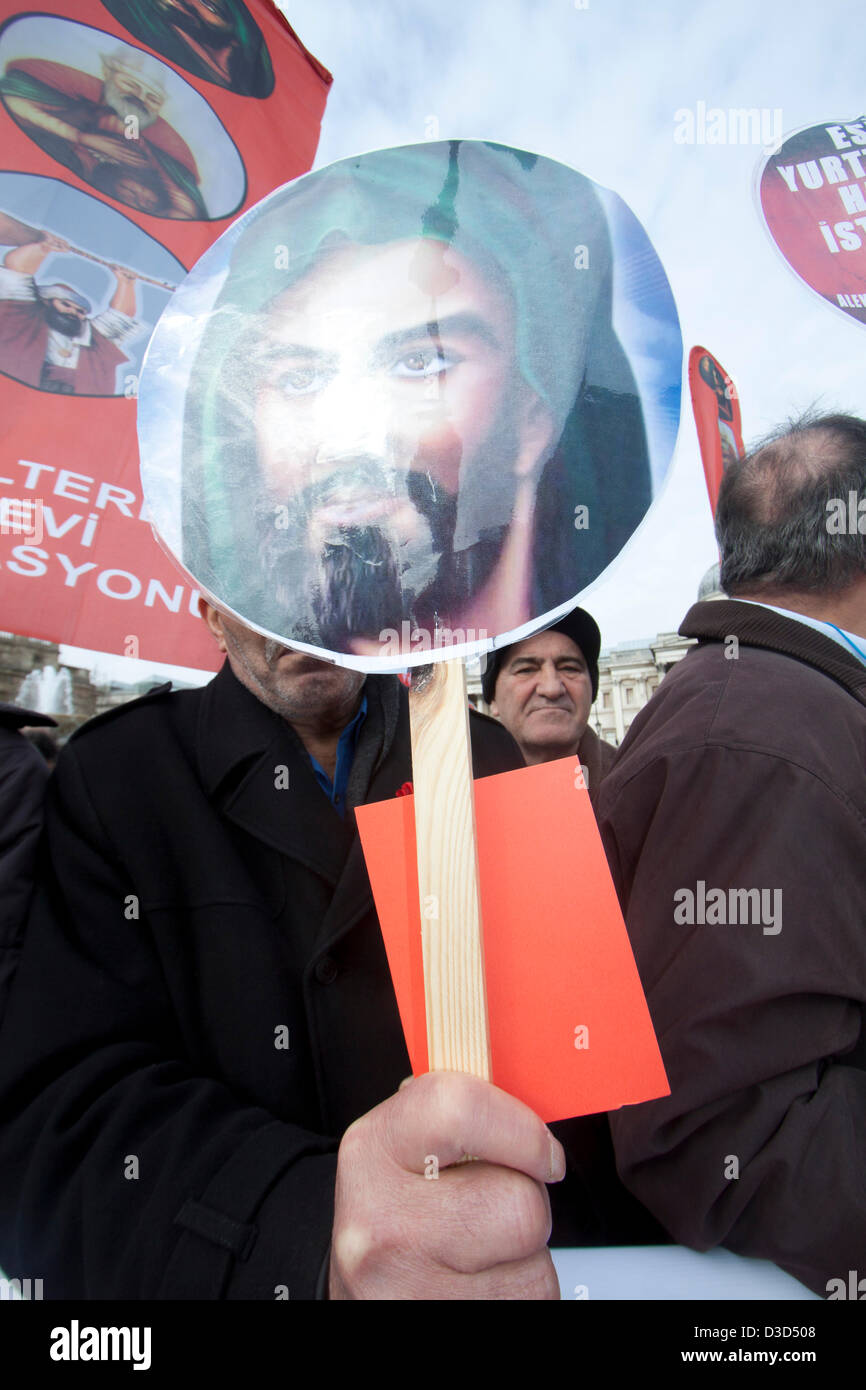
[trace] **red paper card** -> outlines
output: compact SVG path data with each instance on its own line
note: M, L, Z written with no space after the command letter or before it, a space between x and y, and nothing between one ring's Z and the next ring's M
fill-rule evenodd
M475 784L476 825L493 1082L531 1106L546 1122L612 1109L669 1094L667 1079L589 799L573 757L479 780ZM413 798L409 795L357 808L358 824L414 1074L427 1071L426 1019Z

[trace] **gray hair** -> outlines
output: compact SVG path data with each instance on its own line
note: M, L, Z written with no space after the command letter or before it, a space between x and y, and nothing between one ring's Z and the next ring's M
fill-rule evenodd
M744 458L731 464L724 474L718 498L716 532L721 554L720 581L723 590L734 597L738 592L777 589L834 593L845 588L866 571L866 537L856 525L838 531L828 525L833 503L840 498L847 509L850 494L866 499L866 421L848 414L820 415L810 411L759 442Z
M147 54L123 45L110 51L99 53L104 69L111 71L122 71L136 73L165 95L166 83L161 64Z

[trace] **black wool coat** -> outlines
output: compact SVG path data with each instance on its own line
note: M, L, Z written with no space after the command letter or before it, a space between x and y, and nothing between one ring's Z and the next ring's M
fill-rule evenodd
M39 835L42 825L45 788L49 773L44 757L19 731L22 726L56 726L53 718L4 702L0 707L0 1021L18 961L28 909L32 893Z
M346 1126L394 1092L410 1068L353 814L342 821L315 780L308 757L293 730L238 682L227 665L203 690L171 693L166 687L88 724L73 737L58 763L48 801L43 875L0 1043L0 1263L10 1277L29 1271L43 1278L45 1298L292 1299L320 1296L332 1221L336 1150ZM349 805L391 798L411 777L407 696L395 677L367 677L368 705L348 788ZM571 1175L557 1195L567 1240L573 1218L586 1241L608 1239L605 1186L613 1174L606 1121L570 1122ZM474 774L487 775L522 765L516 743L494 720L471 716Z

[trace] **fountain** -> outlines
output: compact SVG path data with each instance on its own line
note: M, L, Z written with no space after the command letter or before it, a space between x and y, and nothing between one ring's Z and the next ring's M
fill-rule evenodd
M21 683L16 702L28 708L52 715L70 715L74 714L72 698L72 684L69 671L66 667L57 668L52 665L32 670Z

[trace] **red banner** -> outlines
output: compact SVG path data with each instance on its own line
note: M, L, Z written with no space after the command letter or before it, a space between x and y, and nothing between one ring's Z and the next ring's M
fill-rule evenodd
M831 122L801 130L787 137L779 150L768 158L761 173L759 191L762 210L770 235L794 271L812 289L845 314L866 324L866 118L847 122Z
M719 362L704 348L697 346L691 350L689 357L689 384L701 455L712 512L715 517L718 494L724 469L731 461L744 455L739 398L734 384Z
M213 669L219 656L197 613L197 593L158 547L143 511L135 427L138 376L152 329L184 273L235 217L273 189L311 167L331 77L305 49L270 0L79 0L73 4L41 3L37 14L0 0L0 123L4 153L0 175L0 410L4 422L0 474L0 629L143 659Z

